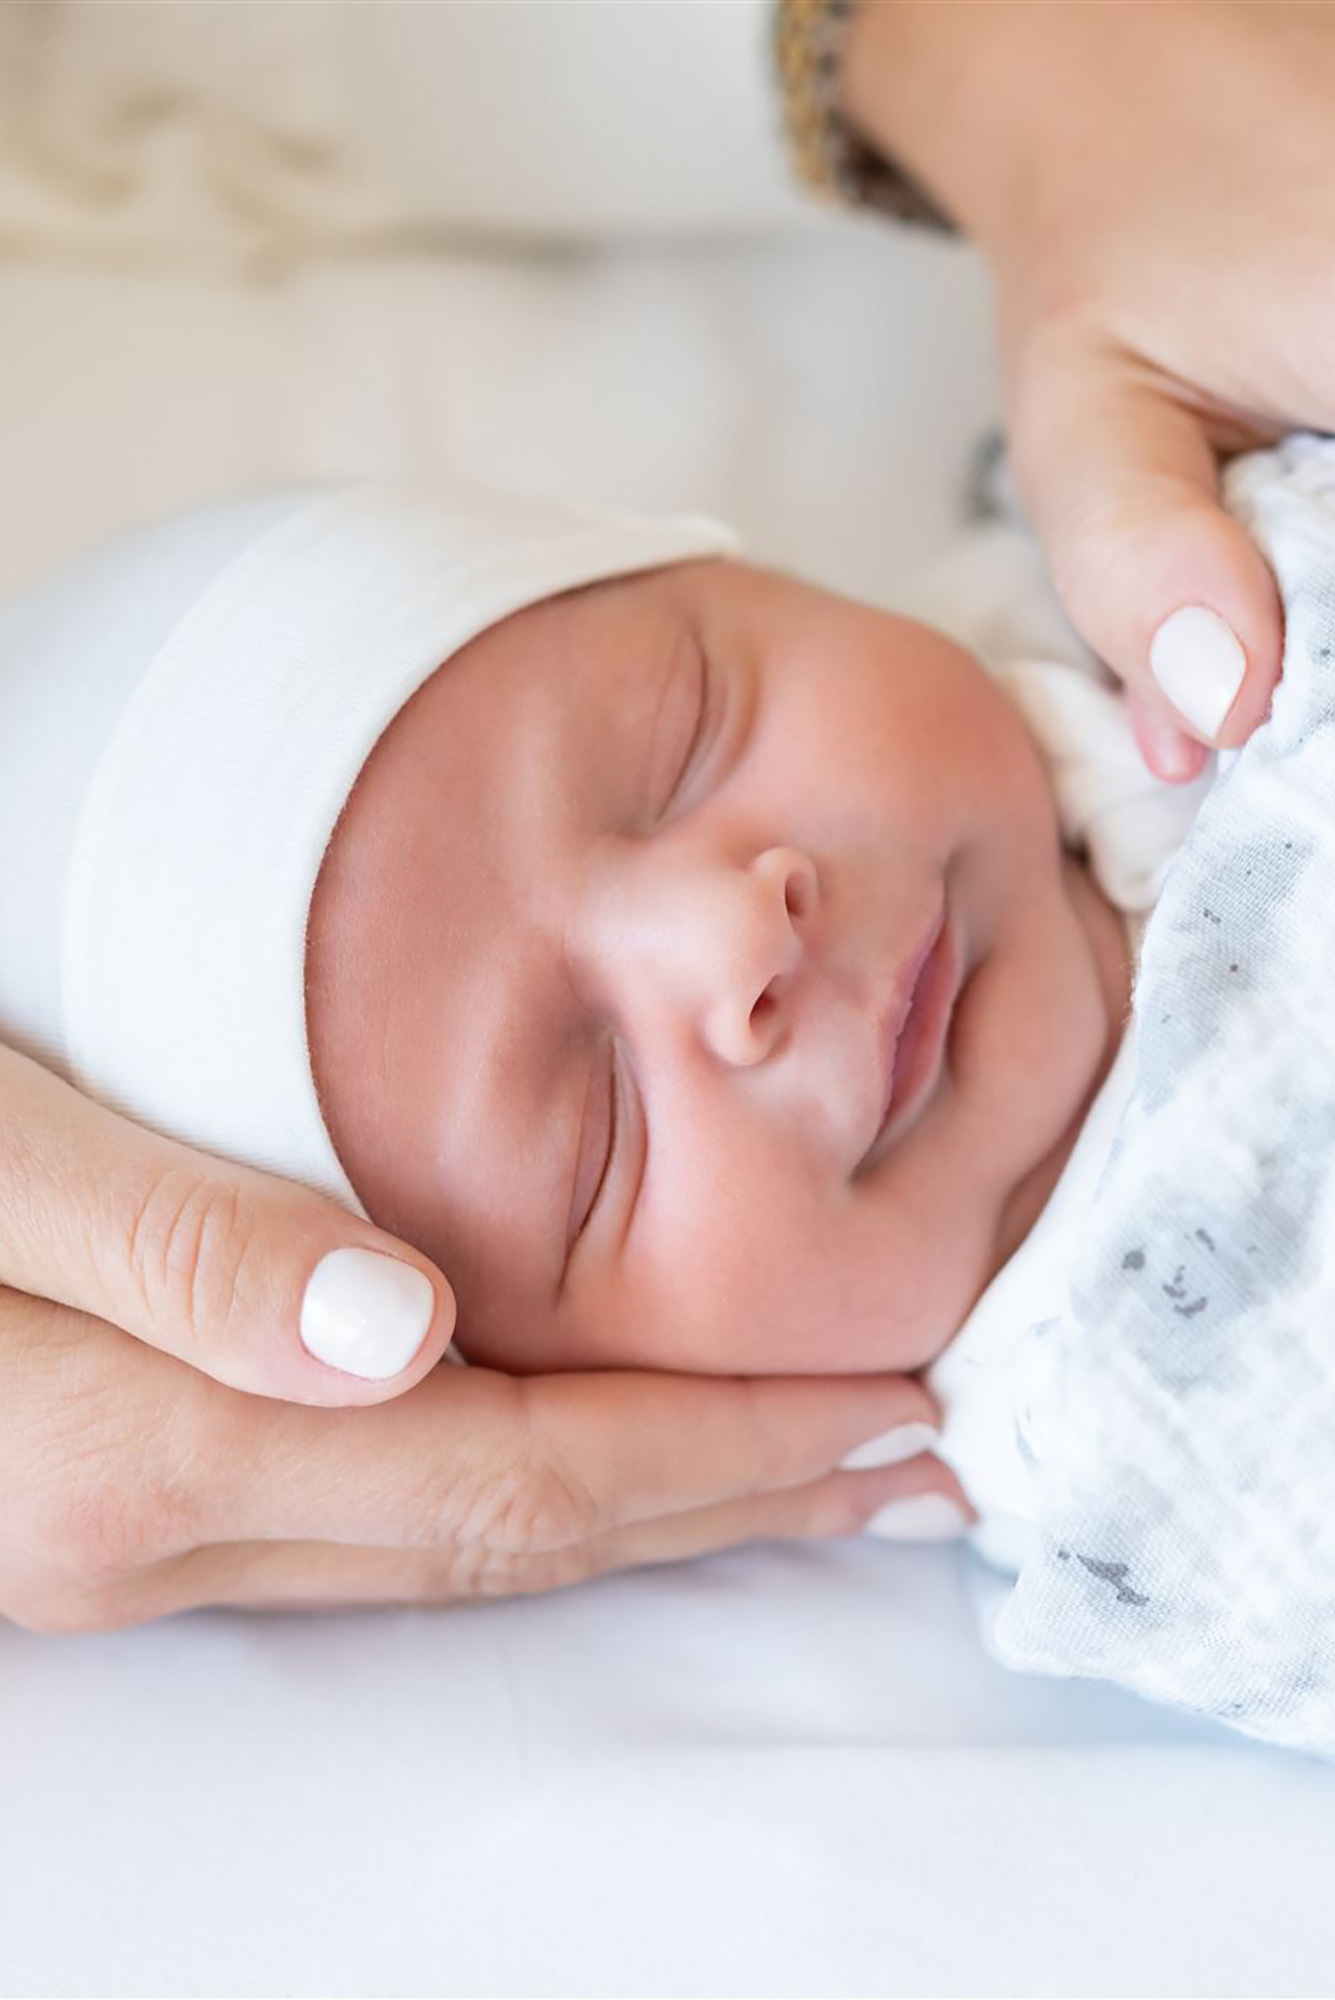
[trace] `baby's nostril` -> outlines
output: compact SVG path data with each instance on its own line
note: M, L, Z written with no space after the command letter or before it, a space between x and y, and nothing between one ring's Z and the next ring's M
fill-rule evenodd
M749 1019L749 1025L754 1030L763 1030L774 1011L777 1004L771 984L759 996L753 1005Z

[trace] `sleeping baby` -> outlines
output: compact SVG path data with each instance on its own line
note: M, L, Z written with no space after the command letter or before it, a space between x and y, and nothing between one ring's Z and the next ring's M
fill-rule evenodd
M741 561L729 532L703 520L652 521L454 488L309 490L217 505L127 537L31 592L0 621L0 1035L142 1123L319 1188L416 1245L445 1269L458 1296L461 1358L516 1371L628 1365L738 1373L928 1370L947 1411L942 1451L978 1508L983 1551L1020 1574L1057 1556L1031 1347L1061 1328L1136 1099L1131 984L1139 933L1212 780L1170 791L1144 773L1117 693L1054 613L1021 537L1002 529L957 573L987 665L942 632ZM1234 473L1239 492L1281 490L1326 447L1305 439ZM1029 1662L1048 1671L1104 1671L1086 1661L1029 1643Z

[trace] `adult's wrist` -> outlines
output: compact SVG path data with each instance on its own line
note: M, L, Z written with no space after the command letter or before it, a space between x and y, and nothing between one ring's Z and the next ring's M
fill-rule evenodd
M985 243L1001 230L1023 200L1024 165L1009 129L1016 108L1011 68L1016 59L1015 8L1000 4L920 5L917 0L860 0L848 32L841 78L841 108L852 130L916 179L963 230Z
M1241 41L1259 32L1248 11L1203 4L1146 7L1131 0L1071 7L1036 5L1030 0L860 0L848 33L841 79L841 110L852 130L917 180L952 219L997 261L1008 261L1096 224L1103 204L1123 201L1145 158L1174 143L1174 127L1201 91L1223 82L1236 91Z

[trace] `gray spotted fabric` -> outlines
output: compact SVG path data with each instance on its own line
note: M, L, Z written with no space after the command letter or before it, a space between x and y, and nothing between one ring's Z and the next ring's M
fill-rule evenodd
M1287 612L1285 663L1272 714L1210 792L1171 871L1144 937L1134 999L1136 1084L1088 1218L1065 1314L1033 1330L1021 1348L1016 1410L1020 1447L1031 1463L1038 1536L993 1629L993 1644L1008 1664L1050 1674L1102 1677L1274 1742L1335 1756L1335 441L1306 435L1235 462L1226 479L1227 503L1255 536L1278 576Z

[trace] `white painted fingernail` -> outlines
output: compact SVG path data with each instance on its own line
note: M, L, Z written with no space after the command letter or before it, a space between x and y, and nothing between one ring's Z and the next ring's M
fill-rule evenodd
M926 1421L907 1424L868 1440L852 1450L840 1462L841 1469L853 1471L894 1465L933 1449L939 1438L939 1430Z
M1150 644L1150 665L1157 683L1180 714L1205 736L1214 740L1245 679L1247 662L1244 648L1226 621L1206 606L1188 606L1175 611L1160 625Z
M301 1309L300 1332L303 1345L316 1358L337 1369L367 1380L384 1380L400 1372L416 1355L431 1325L435 1303L433 1287L425 1275L403 1261L365 1248L347 1247L328 1253L317 1265L308 1282Z
M944 1494L928 1493L900 1499L889 1503L869 1518L864 1527L864 1533L887 1539L902 1541L938 1541L959 1538L969 1525L962 1509Z

